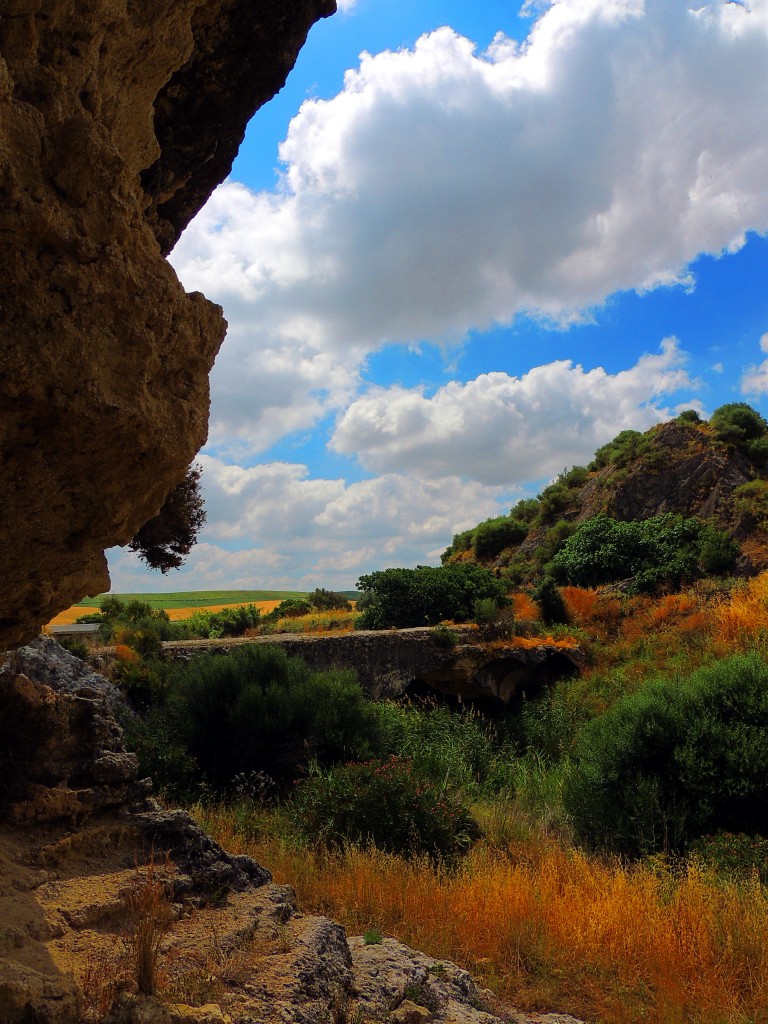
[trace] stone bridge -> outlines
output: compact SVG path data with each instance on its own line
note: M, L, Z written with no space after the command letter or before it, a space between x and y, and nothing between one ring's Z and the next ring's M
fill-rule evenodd
M486 699L506 705L579 670L585 661L581 649L560 646L544 641L486 639L475 626L452 627L459 640L453 647L441 645L433 630L426 628L380 631L358 631L334 634L280 634L246 639L187 641L168 642L163 645L167 658L186 658L205 650L215 653L223 653L242 643L265 643L279 645L291 656L300 657L315 670L334 668L353 669L365 691L375 700L400 696L410 689L427 687L443 694L472 700Z

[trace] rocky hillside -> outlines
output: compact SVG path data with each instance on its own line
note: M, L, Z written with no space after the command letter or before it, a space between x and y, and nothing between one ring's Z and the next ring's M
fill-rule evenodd
M694 522L723 546L733 542L733 557L710 567L701 566L702 575L729 573L751 575L768 567L768 474L764 448L768 440L768 423L748 405L738 403L720 408L707 423L691 411L642 433L627 429L598 451L589 465L565 471L537 497L519 502L506 516L493 519L455 536L442 558L446 562L474 560L493 567L514 582L529 582L543 570L583 524L601 515L627 524L672 514Z

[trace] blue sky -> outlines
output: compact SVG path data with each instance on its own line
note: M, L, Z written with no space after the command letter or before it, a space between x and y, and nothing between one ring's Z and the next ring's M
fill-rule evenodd
M315 25L284 90L254 117L230 176L187 230L170 259L185 286L221 303L231 327L212 374L211 431L200 457L209 520L184 569L166 576L148 571L127 551L109 553L114 591L224 588L351 589L361 573L393 565L435 563L455 532L502 511L627 427L643 429L691 406L706 415L723 402L748 400L768 416L768 0L739 4L715 0L562 0L549 2L345 0L335 16Z

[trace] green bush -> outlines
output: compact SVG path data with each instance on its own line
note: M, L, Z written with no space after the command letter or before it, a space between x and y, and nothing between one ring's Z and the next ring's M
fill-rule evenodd
M504 549L518 544L527 536L528 526L524 523L506 516L488 520L478 525L474 531L472 544L477 558L485 560L495 557Z
M105 597L101 603L99 637L106 645L117 640L130 646L144 656L156 657L159 652L161 642L179 638L185 634L183 625L172 623L165 609L154 609L150 603L137 600L125 602L116 597Z
M178 667L171 676L166 707L160 710L175 741L196 764L208 784L217 791L224 790L238 773L263 771L282 783L292 780L301 766L314 757L327 764L353 757L368 757L378 746L378 720L374 706L365 696L351 671L312 672L302 660L288 657L282 648L259 644L246 644L225 655L201 655Z
M768 481L761 479L755 479L738 486L733 493L735 510L742 515L749 515L760 525L768 524Z
M469 709L453 710L445 705L431 702L384 702L376 706L379 717L379 754L403 757L411 760L415 775L427 778L442 789L475 797L480 795L493 772L495 764L502 754L494 726L476 711Z
M725 832L701 837L691 844L688 852L691 859L712 868L717 874L729 879L745 880L756 876L763 885L768 884L768 837Z
M571 506L574 500L573 489L560 482L555 482L543 490L539 496L539 515L541 522L550 522L558 517Z
M768 835L768 666L757 654L729 658L675 683L661 681L649 684L585 726L576 743L575 764L563 796L579 839L591 845L630 854L681 850L694 838L721 830Z
M435 625L444 620L464 622L472 618L475 600L492 597L500 604L506 603L506 586L486 569L474 563L444 565L439 567L419 566L415 569L393 568L361 576L357 586L366 596L363 613L356 624L362 629L404 628L418 626Z
M253 604L224 608L218 612L195 611L184 623L191 635L202 638L215 639L226 637L243 636L250 629L257 627L261 618L259 608Z
M565 602L557 585L551 577L544 577L533 591L533 598L539 606L542 620L546 626L568 624L569 618Z
M483 626L491 625L497 621L500 609L496 601L492 598L484 598L475 600L473 607L473 618L476 624Z
M589 477L589 470L583 466L574 466L568 470L564 470L559 476L557 482L571 489L580 489L585 484Z
M284 600L264 618L275 621L281 618L297 618L312 613L313 607L309 600L304 598L289 598Z
M728 572L732 568L739 553L739 547L735 540L724 531L708 525L702 532L700 539L699 557L701 565L705 573L709 575L721 575Z
M511 518L528 525L533 523L539 515L540 505L538 499L534 498L522 499L515 504L509 514Z
M434 642L440 647L450 649L455 648L459 641L459 634L443 623L434 627L430 630L430 634Z
M735 553L734 546L723 532L694 518L685 518L675 513L667 513L640 521L621 522L601 513L583 522L552 560L552 567L557 578L579 586L594 586L626 580L631 581L629 591L651 593L663 587L676 588L701 576L703 571L720 571L732 564Z
M325 611L336 610L349 611L352 607L351 603L343 594L322 588L317 588L307 599L312 608L318 611Z
M472 542L474 534L474 529L469 529L454 535L452 542L441 555L441 564L448 564L453 556L457 554L469 551L472 546Z
M467 809L455 799L439 790L431 781L416 774L409 760L393 757L388 760L343 765L313 776L301 783L294 792L291 804L291 816L295 832L304 842L317 843L330 848L342 848L348 844L376 847L387 852L405 856L427 855L436 860L452 857L466 851L479 836L479 828Z
M142 778L148 777L152 779L158 792L178 800L192 800L198 794L202 780L199 766L178 737L174 723L162 705L151 706L143 715L123 714L119 718L124 731L126 748L136 753Z
M698 412L694 409L687 409L680 412L676 417L676 421L680 423L692 425L698 425L702 423L702 420Z
M754 409L746 403L738 402L725 404L714 411L709 422L715 434L718 439L742 448L747 448L750 441L757 440L768 433L768 422Z
M639 431L629 429L620 432L615 438L597 450L592 461L587 469L594 471L610 465L620 469L647 452L651 446L651 440Z

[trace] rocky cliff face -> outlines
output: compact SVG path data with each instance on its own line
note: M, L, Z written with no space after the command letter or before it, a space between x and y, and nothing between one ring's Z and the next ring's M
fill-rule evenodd
M164 256L230 166L252 112L281 88L312 23L336 10L333 0L8 0L0 13L0 245L4 258L0 286L0 474L3 484L0 560L0 651L30 639L53 614L83 596L109 589L103 549L128 541L180 479L207 435L208 375L226 328L220 309L198 294L186 294Z

